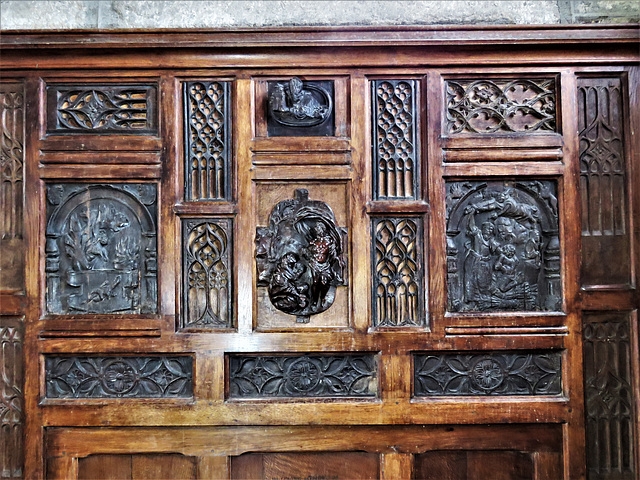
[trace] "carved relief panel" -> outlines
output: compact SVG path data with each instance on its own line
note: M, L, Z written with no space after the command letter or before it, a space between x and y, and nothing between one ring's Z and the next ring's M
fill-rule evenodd
M560 267L560 244L558 234L558 208L555 182L549 180L446 182L447 230L447 279L449 312L527 311L559 311L562 306Z
M0 316L0 478L22 478L23 456L24 415L25 414L23 353L24 339L24 319L19 317Z
M157 309L157 198L156 184L83 184L60 183L47 185L46 195L47 209L46 246L46 312L53 314L76 314L155 313Z

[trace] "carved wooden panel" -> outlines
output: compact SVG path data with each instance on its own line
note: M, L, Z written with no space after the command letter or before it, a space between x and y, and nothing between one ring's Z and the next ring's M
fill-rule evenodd
M47 90L48 99L47 128L48 132L63 134L71 133L122 134L157 134L157 112L156 87L151 85L122 85L84 84L82 85L48 85Z
M24 404L24 382L23 359L24 330L23 319L15 317L8 317L0 316L0 441L0 478L22 478L23 454Z
M232 223L231 219L212 218L185 219L182 224L183 252L182 257L183 295L183 314L180 320L182 328L206 329L232 327L232 288L233 284L232 269Z
M267 129L268 136L333 136L335 131L334 88L334 82L329 80L303 81L296 77L292 77L286 81L274 82L268 82Z
M533 134L557 131L555 79L529 79L524 78L515 80L485 79L471 79L449 80L445 82L447 111L445 131L449 136L462 133L487 134L510 132Z
M246 454L231 458L231 479L244 480L252 479L309 480L373 480L379 478L379 456L373 453L355 452L320 452L316 453L284 453Z
M284 397L377 397L377 360L373 354L356 354L314 355L229 355L229 397L240 399Z
M185 199L189 201L210 200L231 200L230 182L232 153L231 148L231 134L232 130L230 108L230 81L189 81L184 84L184 99L185 165Z
M506 395L561 395L562 388L561 353L553 351L509 351L511 352L440 353L434 352L414 355L414 396L419 397L441 396Z
M94 398L184 398L193 396L193 358L189 356L123 356L119 357L103 356L46 356L45 361L45 397L51 399Z
M592 313L583 315L584 384L587 450L587 462L589 478L606 478L633 479L637 470L634 460L634 424L634 390L632 378L632 356L639 353L632 350L630 315L625 313Z
M420 195L420 168L421 162L419 136L417 132L419 123L418 94L418 83L414 80L377 80L372 82L373 128L373 168L372 177L374 190L373 199L418 199Z
M24 152L24 101L23 84L0 83L0 235L0 290L22 290L24 281L23 218L23 174Z
M372 220L372 230L374 237L372 248L373 271L373 325L381 327L425 326L426 320L423 280L425 276L425 263L423 259L423 220L419 217L379 217Z
M57 314L90 313L108 314L117 313L155 313L157 308L157 196L155 184L82 184L60 183L47 185L46 267L46 304L48 313Z
M532 311L552 311L561 309L560 246L558 234L558 209L555 182L547 180L523 181L460 181L447 183L447 263L448 307L451 312Z
M582 206L582 277L580 282L584 285L625 284L630 281L631 265L629 218L627 199L627 179L624 137L623 85L620 77L595 78L578 78L578 90L580 157L580 193Z

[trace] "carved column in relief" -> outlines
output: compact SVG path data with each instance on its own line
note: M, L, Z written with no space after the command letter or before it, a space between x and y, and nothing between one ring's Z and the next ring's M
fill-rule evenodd
M450 311L458 312L559 310L562 304L557 200L555 194L555 183L547 180L518 182L503 181L471 182L447 182L447 216L448 303Z

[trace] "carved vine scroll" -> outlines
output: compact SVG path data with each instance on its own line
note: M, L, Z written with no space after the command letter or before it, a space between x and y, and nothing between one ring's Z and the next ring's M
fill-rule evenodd
M93 313L102 314L125 313L155 313L157 308L157 197L155 184L49 184L47 188L47 220L45 252L46 256L46 307L49 314L72 314Z
M279 310L297 317L298 322L305 323L309 321L309 316L327 310L333 303L337 286L345 284L346 229L336 225L336 219L330 207L322 201L309 200L307 190L299 189L295 191L295 198L279 202L271 211L268 227L258 227L256 235L256 259L258 278L258 286L267 286L272 305Z
M545 180L518 182L507 181L467 182L447 182L447 225L448 307L452 312L529 311L556 311L561 309L560 246L558 234L558 214L555 182Z

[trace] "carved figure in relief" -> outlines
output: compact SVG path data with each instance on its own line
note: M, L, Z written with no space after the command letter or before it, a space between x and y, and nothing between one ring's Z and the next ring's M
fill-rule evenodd
M330 114L332 109L331 95L324 89L318 86L310 84L305 86L299 78L293 76L286 84L278 83L273 86L269 96L269 112L278 123L289 126L311 126L318 125L326 120Z
M256 260L258 272L258 285L268 287L269 298L274 307L286 313L298 316L298 322L308 322L310 315L320 313L326 310L333 304L336 287L344 283L343 237L346 233L345 229L337 227L333 213L326 203L318 201L310 201L306 190L298 189L294 200L285 200L277 204L271 212L268 228L258 227L256 238Z
M449 259L449 308L454 311L534 310L559 308L560 290L559 277L555 262L559 260L556 253L557 217L555 210L557 201L552 194L552 184L544 185L545 196L554 200L549 201L541 196L538 189L530 188L522 184L510 185L506 182L491 182L491 187L481 183L465 186L470 189L465 193L462 185L455 184L449 189L457 195L449 197L449 212L448 243L452 243L449 253L458 257ZM543 270L543 258L547 263ZM462 275L457 274L461 267Z

